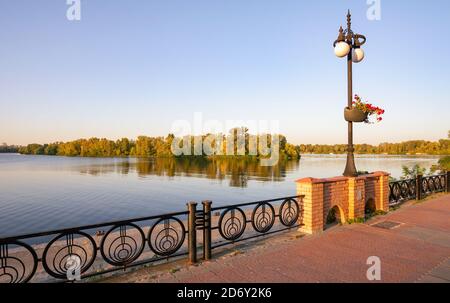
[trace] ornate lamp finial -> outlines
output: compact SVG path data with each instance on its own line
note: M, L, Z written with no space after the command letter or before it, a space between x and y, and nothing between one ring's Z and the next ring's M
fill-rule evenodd
M347 18L347 22L348 28L350 31L351 27L351 14L349 9L348 11Z
M345 41L345 37L343 28L344 27L340 26L339 33L338 37L337 42L340 42Z

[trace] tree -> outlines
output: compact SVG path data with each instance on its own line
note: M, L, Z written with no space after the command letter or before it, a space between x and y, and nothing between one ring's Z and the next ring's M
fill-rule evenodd
M443 173L450 171L450 156L445 156L441 158L440 159L437 165L432 166L431 171L431 172L436 173L434 172Z
M6 143L2 143L2 145L0 145L0 153L17 153L19 151L19 147L14 145L9 145Z
M438 161L440 168L442 171L450 171L450 156L446 156L442 158Z
M131 145L130 140L127 138L123 138L121 139L116 141L115 154L117 156L128 156L130 155L130 151Z
M403 180L407 179L411 179L416 178L417 175L424 175L426 172L426 168L421 167L417 164L416 164L410 168L404 165L402 166L402 170L403 174L401 178Z

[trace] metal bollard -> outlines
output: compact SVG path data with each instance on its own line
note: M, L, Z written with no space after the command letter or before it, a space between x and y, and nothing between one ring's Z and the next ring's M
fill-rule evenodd
M188 216L188 243L189 263L193 264L197 263L197 249L196 228L196 211L197 203L195 202L191 202L187 204L189 213Z
M211 258L211 206L212 202L210 201L204 201L202 202L203 206L204 225L203 232L203 256L204 260L210 260Z
M447 171L446 174L446 193L450 193L450 171Z
M422 199L422 175L417 175L416 180L416 200L418 201Z

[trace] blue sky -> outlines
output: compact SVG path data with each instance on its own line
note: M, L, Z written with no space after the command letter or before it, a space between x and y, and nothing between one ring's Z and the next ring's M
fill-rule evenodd
M279 120L280 130L292 143L346 143L346 124L343 119L343 109L346 104L346 61L334 56L332 46L340 25L344 25L347 8L352 9L354 30L367 36L366 59L354 67L354 90L364 98L386 109L385 122L374 125L356 125L355 130L355 143L374 143L415 139L434 140L445 137L450 129L450 99L449 94L450 72L450 2L446 0L422 1L381 0L381 21L371 21L366 18L367 0L321 0L311 1L289 0L183 0L146 1L81 0L81 21L68 21L66 17L67 4L65 0L14 1L0 0L0 141L12 144L40 143L96 136L114 139L142 135L166 135L176 119L193 120L193 112L202 112L205 120Z

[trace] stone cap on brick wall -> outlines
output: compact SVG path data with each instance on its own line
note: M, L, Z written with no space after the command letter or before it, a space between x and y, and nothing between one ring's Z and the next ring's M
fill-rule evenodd
M297 183L310 183L314 184L325 183L344 182L348 180L350 177L338 176L339 177L323 178L313 178L309 177L296 180ZM364 180L368 178L371 178L385 176L390 176L390 173L385 172L381 171L377 171L372 173L355 177L356 180Z

